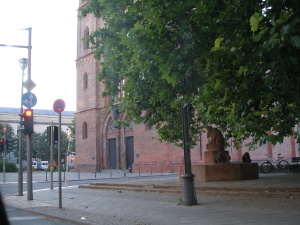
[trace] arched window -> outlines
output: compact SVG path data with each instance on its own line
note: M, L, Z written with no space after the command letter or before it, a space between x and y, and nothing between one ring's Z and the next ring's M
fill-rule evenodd
M82 135L83 139L85 139L89 136L86 134L88 134L87 130L88 131L87 127L87 123L85 121L83 124L83 131Z
M88 87L88 75L85 73L83 77L83 89L87 89Z
M83 42L84 40L83 44L84 50L88 49L89 47L89 41L87 39L89 35L89 29L87 26L84 31L84 37Z

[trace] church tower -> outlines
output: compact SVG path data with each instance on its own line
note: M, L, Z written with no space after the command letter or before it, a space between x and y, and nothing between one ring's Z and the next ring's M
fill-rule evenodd
M89 42L84 40L83 39L96 30L101 25L99 20L96 20L93 15L89 15L82 20L78 20L77 37L77 58L76 62L77 72L77 107L75 119L76 129L76 155L75 170L90 171L95 171L100 165L99 135L100 121L99 121L101 110L105 103L101 101L100 96L102 87L100 82L97 82L96 76L100 69L99 63L93 56L93 51L90 49ZM79 1L79 7L83 7L88 1Z

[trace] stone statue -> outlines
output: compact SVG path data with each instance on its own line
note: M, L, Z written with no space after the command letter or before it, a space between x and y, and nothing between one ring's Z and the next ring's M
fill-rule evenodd
M207 134L207 138L211 138L210 142L206 145L206 149L212 151L220 151L224 150L224 138L221 132L216 128L212 128L208 130Z
M213 160L215 164L222 164L229 163L231 158L228 154L225 154L229 152L225 151L219 151L218 154L217 154L213 156Z
M251 163L252 161L250 157L250 154L247 152L245 152L242 157L243 164L244 163Z

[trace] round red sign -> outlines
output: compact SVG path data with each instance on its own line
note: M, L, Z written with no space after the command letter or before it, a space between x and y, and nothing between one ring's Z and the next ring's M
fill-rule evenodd
M65 102L61 99L57 99L53 104L53 110L57 113L62 113L64 111L65 107Z
M3 125L3 133L6 133L6 125Z

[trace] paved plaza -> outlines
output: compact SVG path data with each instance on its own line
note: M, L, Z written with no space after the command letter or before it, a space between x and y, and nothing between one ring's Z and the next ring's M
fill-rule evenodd
M199 224L211 224L220 225L231 224L235 225L240 224L278 224L295 225L300 223L299 207L300 203L300 174L273 174L260 174L260 179L241 181L228 181L195 183L195 187L217 188L238 192L244 188L249 188L269 191L273 188L278 188L292 193L291 197L286 197L283 191L269 197L240 197L237 193L235 197L222 194L207 195L201 192L197 193L198 206L185 206L178 203L181 194L170 193L144 192L117 190L102 190L80 189L76 186L68 186L62 185L62 208L58 208L58 188L52 189L48 188L34 191L34 200L28 201L25 192L24 196L4 195L4 201L7 206L33 212L66 221L72 224L140 224L163 225L186 224L190 225ZM72 172L68 174L68 180L89 179L93 182L110 182L112 186L117 183L127 184L129 186L138 184L160 186L180 186L176 175L166 174L156 174L150 175L134 173L127 174L126 178L119 180L123 175L122 171L116 172L104 171L96 174L88 173L79 173ZM33 182L49 182L49 175L44 172L33 172ZM0 187L17 181L17 174L6 173L6 183L2 182L2 174L0 178ZM53 175L55 181L57 173ZM140 179L131 179L138 176ZM26 181L26 173L23 180Z

